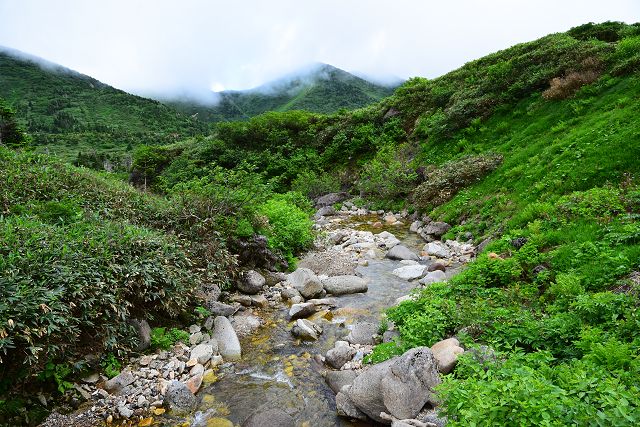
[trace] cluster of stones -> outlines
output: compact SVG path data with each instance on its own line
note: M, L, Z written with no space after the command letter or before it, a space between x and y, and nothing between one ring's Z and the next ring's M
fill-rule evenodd
M208 318L203 326L193 325L190 328L189 346L179 342L169 350L142 356L132 361L130 365L113 378L108 380L95 374L85 378L85 385L77 387L86 400L91 401L91 406L86 416L93 414L108 422L152 415L159 415L169 409L175 414L186 414L195 409L197 402L196 394L204 382L212 382L215 378L215 368L223 363L238 360L241 356L241 346L230 321L225 317Z

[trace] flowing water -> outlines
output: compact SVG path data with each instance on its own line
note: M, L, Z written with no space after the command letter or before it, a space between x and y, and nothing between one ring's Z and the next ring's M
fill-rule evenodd
M320 325L323 329L320 339L314 342L301 342L290 334L292 323L287 320L287 312L285 308L260 313L267 324L242 342L243 354L242 361L224 365L218 371L216 381L204 387L199 393L203 397L201 406L190 422L191 427L225 426L223 417L239 425L252 413L259 408L280 408L291 414L298 425L314 427L333 426L362 426L371 424L350 422L336 415L335 395L325 382L321 373L326 368L315 360L314 355L323 354L333 347L334 342L348 334L350 325L358 321L379 322L382 312L394 303L396 298L408 294L415 285L393 275L390 271L402 265L398 260L369 260L369 265L356 268L358 274L369 279L369 292L336 297L337 307L331 310L317 313L309 319ZM400 239L405 245L417 251L423 243L417 235L409 234L406 225L386 228ZM368 217L340 225L362 230L368 228L371 221ZM374 233L384 231L375 228Z

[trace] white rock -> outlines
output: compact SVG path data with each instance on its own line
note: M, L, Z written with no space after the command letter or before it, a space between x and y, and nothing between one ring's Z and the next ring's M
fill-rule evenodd
M427 254L441 258L448 258L451 256L451 252L445 245L440 242L435 241L428 243L424 246L424 250Z
M214 327L213 336L218 343L218 350L225 360L237 360L241 358L241 347L237 336L231 324L227 318L219 315L214 321Z
M410 265L397 268L392 271L392 275L393 274L403 279L408 280L413 280L422 277L427 266L418 264L416 265Z

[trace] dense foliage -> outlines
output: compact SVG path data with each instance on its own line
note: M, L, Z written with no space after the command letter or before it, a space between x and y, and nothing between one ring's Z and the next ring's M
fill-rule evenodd
M0 320L0 352L2 356L3 380L41 369L48 360L70 360L86 351L86 342L90 342L96 351L120 351L132 348L132 329L128 321L134 318L151 320L176 317L197 303L197 295L211 285L227 286L235 272L235 261L225 249L214 216L206 214L216 201L201 202L186 194L169 198L156 197L142 193L112 178L61 164L49 158L25 152L19 154L0 148L0 253Z

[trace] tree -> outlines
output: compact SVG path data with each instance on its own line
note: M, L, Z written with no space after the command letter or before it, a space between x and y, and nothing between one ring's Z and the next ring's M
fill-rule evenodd
M15 112L0 98L0 145L4 145L12 147L20 146L26 144L28 141L28 137L20 127L15 120Z

